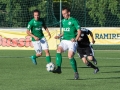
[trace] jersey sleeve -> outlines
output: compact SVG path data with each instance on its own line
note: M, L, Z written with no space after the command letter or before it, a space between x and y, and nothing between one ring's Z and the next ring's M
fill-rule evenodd
M89 35L91 31L89 29L85 29L85 33L88 35Z
M88 35L89 35L91 31L90 30L85 28L81 28L82 32L83 32Z
M74 25L77 30L80 29L81 29L81 28L78 21L76 20L74 20Z
M28 23L27 30L31 30L32 26L32 22L31 21Z

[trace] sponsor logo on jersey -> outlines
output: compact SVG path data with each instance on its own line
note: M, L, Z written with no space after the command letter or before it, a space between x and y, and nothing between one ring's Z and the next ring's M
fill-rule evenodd
M70 28L63 28L63 31L70 31Z
M38 28L34 28L37 30L41 30L43 28L40 27Z
M37 24L37 22L35 20L34 23L35 27Z
M68 25L71 25L71 22L68 22Z
M36 23L36 21L33 22Z

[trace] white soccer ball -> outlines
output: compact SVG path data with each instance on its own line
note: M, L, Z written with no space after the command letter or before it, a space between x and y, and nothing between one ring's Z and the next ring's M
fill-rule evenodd
M51 72L55 70L55 64L52 62L48 63L46 66L46 70L49 72Z

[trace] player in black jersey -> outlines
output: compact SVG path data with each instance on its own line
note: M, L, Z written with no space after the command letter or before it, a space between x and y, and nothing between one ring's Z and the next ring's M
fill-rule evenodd
M97 73L99 70L99 68L95 66L97 64L97 62L94 56L94 54L92 46L91 47L90 42L88 36L89 35L90 35L92 39L92 42L94 45L95 41L93 35L91 31L85 28L81 28L81 35L78 41L78 43L77 52L80 58L82 59L83 63L84 63L88 66L94 69L94 73ZM93 61L93 62L95 65L94 65L89 61Z

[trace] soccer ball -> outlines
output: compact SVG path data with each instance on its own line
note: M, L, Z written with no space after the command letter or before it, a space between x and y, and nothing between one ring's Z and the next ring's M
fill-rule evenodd
M46 65L46 70L49 72L51 72L55 70L55 64L51 62Z

